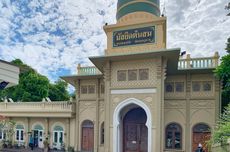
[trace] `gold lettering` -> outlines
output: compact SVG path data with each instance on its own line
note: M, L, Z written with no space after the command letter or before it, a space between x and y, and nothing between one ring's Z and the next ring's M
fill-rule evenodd
M151 31L147 33L147 36L150 37L152 36L152 31Z
M125 40L128 40L129 38L129 33L127 32L124 33Z
M142 38L143 37L143 33L138 33L138 38Z

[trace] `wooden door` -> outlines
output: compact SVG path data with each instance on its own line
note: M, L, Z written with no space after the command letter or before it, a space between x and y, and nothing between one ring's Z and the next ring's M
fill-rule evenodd
M93 152L94 144L94 130L92 122L85 122L85 125L83 122L82 129L82 140L81 138L82 143L81 148L82 146L82 151L87 152Z
M126 152L147 152L147 148L148 146L147 142L148 136L148 130L146 126L145 125L146 119L146 115L143 109L139 108L136 108L127 113L124 119L124 133L123 140L124 138L123 147L123 151Z
M194 152L197 148L200 142L201 145L202 143L203 150L206 152L208 152L207 141L210 140L211 134L210 129L207 125L203 124L200 124L196 125L193 129L193 140L192 149Z

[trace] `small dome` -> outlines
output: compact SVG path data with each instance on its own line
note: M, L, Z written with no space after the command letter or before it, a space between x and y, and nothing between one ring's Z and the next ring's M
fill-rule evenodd
M130 13L139 12L146 12L154 15L155 16L160 16L159 1L160 0L118 0L117 8L117 12L116 17L118 21L121 17L122 17Z

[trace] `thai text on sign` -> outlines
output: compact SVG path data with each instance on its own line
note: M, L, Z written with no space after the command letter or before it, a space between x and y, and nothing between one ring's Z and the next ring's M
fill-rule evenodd
M133 29L118 31L113 32L113 47L117 47L121 46L132 45L148 43L155 43L155 26L150 26L152 27L146 27Z

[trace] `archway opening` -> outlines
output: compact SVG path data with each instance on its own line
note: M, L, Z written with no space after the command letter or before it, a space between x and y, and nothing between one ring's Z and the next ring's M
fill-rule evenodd
M38 124L36 124L33 129L33 131L32 135L34 139L34 146L36 147L43 148L44 147L43 143L44 137L43 138L44 131L44 127L43 129L42 125Z
M56 149L61 149L65 148L63 147L64 145L63 146L64 142L64 131L63 127L62 127L58 125L56 125L53 129L53 147Z
M132 120L132 117L131 120L134 121L139 117L138 113L141 113L142 117L141 121L140 121L143 127L141 128L144 128L144 124L146 128L147 126L147 135L143 141L147 139L147 144L141 143L140 145L145 147L140 149L143 149L147 148L147 151L143 151L145 152L152 152L154 145L150 144L152 143L152 119L151 112L147 105L143 102L137 99L133 98L128 98L130 99L127 99L118 104L114 111L113 118L113 151L116 152L125 152L124 150L125 144L129 144L125 142L124 143L125 136L124 138L125 132L124 127L122 127L126 125L124 123L126 122L124 118L127 116L127 120L129 116L130 115L134 115L129 113L135 113L135 119ZM139 144L137 141L138 140L132 140L128 143ZM139 152L137 151L128 151L131 152ZM138 121L134 123L137 123L138 125Z
M201 144L204 151L207 152L208 152L207 140L208 141L210 139L211 135L210 127L208 125L201 123L198 124L193 127L193 142L192 147L194 152L196 150L199 144Z
M124 116L123 121L123 152L147 152L148 148L148 129L146 125L145 125L147 120L147 116L144 110L140 107L135 107L137 108L133 108L127 112Z

